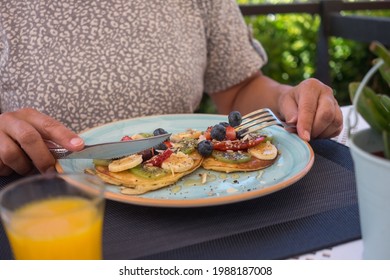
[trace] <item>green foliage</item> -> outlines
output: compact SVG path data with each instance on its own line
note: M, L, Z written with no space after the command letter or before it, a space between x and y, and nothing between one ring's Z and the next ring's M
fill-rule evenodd
M383 140L385 144L385 156L390 160L390 97L386 94L390 94L390 52L379 42L373 42L370 46L370 51L378 57L374 61L374 65L364 77L361 83L353 82L349 84L349 93L351 99L356 106L357 110L372 128L382 134ZM382 93L376 92L366 84L377 71L379 71L381 77L386 85L386 92Z
M318 37L318 30L320 23L320 19L318 15L302 14L271 14L269 15L249 16L245 18L247 24L251 25L254 32L254 37L261 42L268 54L269 62L262 70L266 75L280 82L288 84L295 85L303 80L314 76L316 69L316 52ZM371 62L374 57L372 53L368 51L368 44L361 43L340 38L332 37L329 41L329 49L330 59L329 64L331 73L332 85L335 92L335 96L340 105L345 105L350 104L350 99L348 93L348 86L350 82L361 80L363 76L371 66ZM292 3L292 0L237 0L237 4L286 3ZM205 96L198 111L201 112L216 113L215 109L207 96ZM369 11L348 13L351 14L385 16L390 17L390 10L383 11ZM382 81L378 79L373 79L372 85L376 91L381 91L384 85Z
M319 17L306 14L290 14L288 15L278 14L276 15L271 15L251 17L246 18L247 23L252 26L255 37L262 43L268 54L269 62L262 70L267 75L280 82L291 84L296 84L305 79L313 76L315 71L315 58L317 31L319 24Z

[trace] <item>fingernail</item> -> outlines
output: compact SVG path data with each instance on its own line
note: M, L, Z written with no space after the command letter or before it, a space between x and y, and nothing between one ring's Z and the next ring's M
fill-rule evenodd
M76 137L74 139L73 137L70 141L71 145L75 146L79 146L83 145L84 142L82 138Z
M310 141L310 133L308 131L304 131L303 133L303 137L306 141Z
M287 119L286 120L287 125L288 124L292 124L296 123L297 119L297 117L295 116L291 117Z
M55 173L57 172L54 166L50 166L44 173L46 174L50 174Z

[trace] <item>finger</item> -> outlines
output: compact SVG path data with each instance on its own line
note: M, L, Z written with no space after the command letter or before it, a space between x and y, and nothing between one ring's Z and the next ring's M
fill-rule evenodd
M330 90L330 88L323 88L318 101L318 106L314 121L311 135L315 138L319 138L332 137L336 133L341 131L343 124L343 116L340 108L336 100L333 95L333 91Z
M13 172L13 170L9 167L4 164L0 158L0 176L8 176L12 174Z
M311 133L312 137L316 138L321 134L334 122L336 115L337 110L337 106L334 101L332 97L332 99L325 96L320 96L320 98L318 101L318 106L316 114L313 122L313 126L312 131Z
M315 79L308 79L300 84L297 91L298 105L299 109L298 122L298 134L302 135L304 139L308 139L319 136L333 121L335 117L335 108L339 106L334 98L332 89L319 81Z
M331 138L336 136L340 134L343 128L343 116L340 108L337 106L335 110L335 116L333 122L325 129L319 134L318 133L317 138Z
M313 124L316 113L318 99L318 95L314 92L305 92L297 89L296 93L298 101L298 110L297 131L298 135L303 139L307 141L311 139Z
M337 129L333 127L328 127L330 128L327 128L324 132L320 134L317 138L332 138L337 136L341 133L342 129L341 127L341 129L337 128Z
M42 138L51 140L64 147L69 150L74 151L81 150L84 145L84 140L75 133L56 120L33 109L24 109L21 113L23 119L28 122L41 134Z
M298 106L294 98L289 93L284 100L282 104L280 104L280 111L282 119L284 119L286 123L290 124L291 125L296 125L298 118Z
M3 156L2 161L20 174L24 174L27 172L22 169L29 160L30 162L29 166L31 170L31 161L41 173L44 172L55 164L55 160L54 158L43 141L41 136L39 133L31 124L19 119L14 119L11 126L9 126L6 132L9 137L8 143L10 152L7 153L8 157L6 161Z
M31 161L22 150L20 146L16 143L7 135L0 131L0 143L2 143L0 146L0 156L1 166L2 172L1 170L1 175L8 174L13 171L19 174L24 175L28 173L32 169L32 165Z

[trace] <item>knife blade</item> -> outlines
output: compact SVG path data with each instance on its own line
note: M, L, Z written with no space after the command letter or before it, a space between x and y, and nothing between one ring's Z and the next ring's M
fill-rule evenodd
M102 143L98 144L90 145L85 145L83 150L75 152L69 151L66 149L53 142L45 140L46 144L51 152L55 158L60 159L110 159L117 158L133 154L153 147L163 142L169 138L172 134L161 134L161 135L140 139L124 141Z

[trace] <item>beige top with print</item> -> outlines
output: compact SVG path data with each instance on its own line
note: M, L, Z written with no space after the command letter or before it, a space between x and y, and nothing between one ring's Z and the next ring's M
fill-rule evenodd
M77 132L100 124L122 119L157 114L193 112L199 105L203 92L212 93L225 89L247 78L265 63L266 54L256 52L250 41L245 23L234 0L70 0L66 1L50 0L17 1L0 0L0 112L12 111L25 107L33 107L59 120Z

